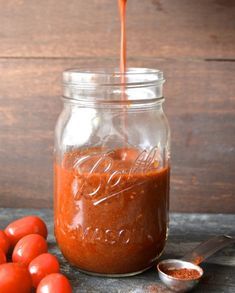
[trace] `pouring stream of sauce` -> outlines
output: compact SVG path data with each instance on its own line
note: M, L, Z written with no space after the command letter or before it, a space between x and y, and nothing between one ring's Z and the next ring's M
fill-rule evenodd
M121 73L125 73L126 67L126 8L127 0L118 0L119 2L119 7L121 22L121 39L120 56L120 71Z
M119 8L121 23L121 40L120 45L121 43L120 50L120 70L121 74L122 92L122 100L127 100L126 93L125 94L126 85L125 87L126 79L125 75L126 69L126 49L127 45L126 38L126 8L127 0L118 0ZM127 115L126 111L127 111L126 107L124 107L123 114L123 125L122 129L124 137L125 145L127 144L127 139L128 141L127 134Z

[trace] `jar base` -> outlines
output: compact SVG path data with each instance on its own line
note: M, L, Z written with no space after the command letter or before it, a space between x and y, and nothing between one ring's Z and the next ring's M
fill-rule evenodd
M154 264L152 264L152 265L139 271L129 273L119 274L113 274L97 273L91 272L77 268L78 271L85 274L92 276L100 277L115 278L121 278L134 276L142 273L148 270L153 267Z

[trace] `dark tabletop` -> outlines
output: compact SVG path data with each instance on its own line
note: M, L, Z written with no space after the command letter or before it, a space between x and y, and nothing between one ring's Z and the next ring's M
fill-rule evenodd
M111 293L115 292L148 293L171 293L164 285L160 283L158 276L154 268L146 272L134 277L122 278L110 278L92 277L79 272L67 263L61 254L56 245L53 233L53 215L52 210L46 209L37 210L31 209L0 209L0 229L3 229L8 223L17 218L27 215L33 214L38 215L45 220L49 229L49 234L48 239L50 252L54 254L59 258L61 265L61 271L70 279L75 293L80 292L88 293L89 292ZM172 213L170 219L170 233L163 258L173 257L174 258L180 257L193 248L202 241L204 241L212 236L223 234L235 235L235 215L221 214L188 214ZM196 289L191 292L198 293L235 293L235 245L232 245L215 254L201 265L206 275Z

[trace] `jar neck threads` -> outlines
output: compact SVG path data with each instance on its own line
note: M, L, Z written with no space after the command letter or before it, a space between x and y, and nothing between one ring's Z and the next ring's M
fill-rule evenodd
M84 103L85 104L98 104L116 106L121 105L137 106L159 102L163 100L163 86L164 80L162 71L144 68L128 68L125 74L125 83L122 82L124 75L115 69L103 70L82 71L77 69L66 70L63 74L64 97L67 101ZM125 99L123 99L123 95L125 95Z

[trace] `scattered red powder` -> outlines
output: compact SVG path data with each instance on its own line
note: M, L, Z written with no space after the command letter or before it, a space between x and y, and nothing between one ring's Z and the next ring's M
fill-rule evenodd
M197 265L201 263L204 259L202 256L196 256L193 261L193 263Z

